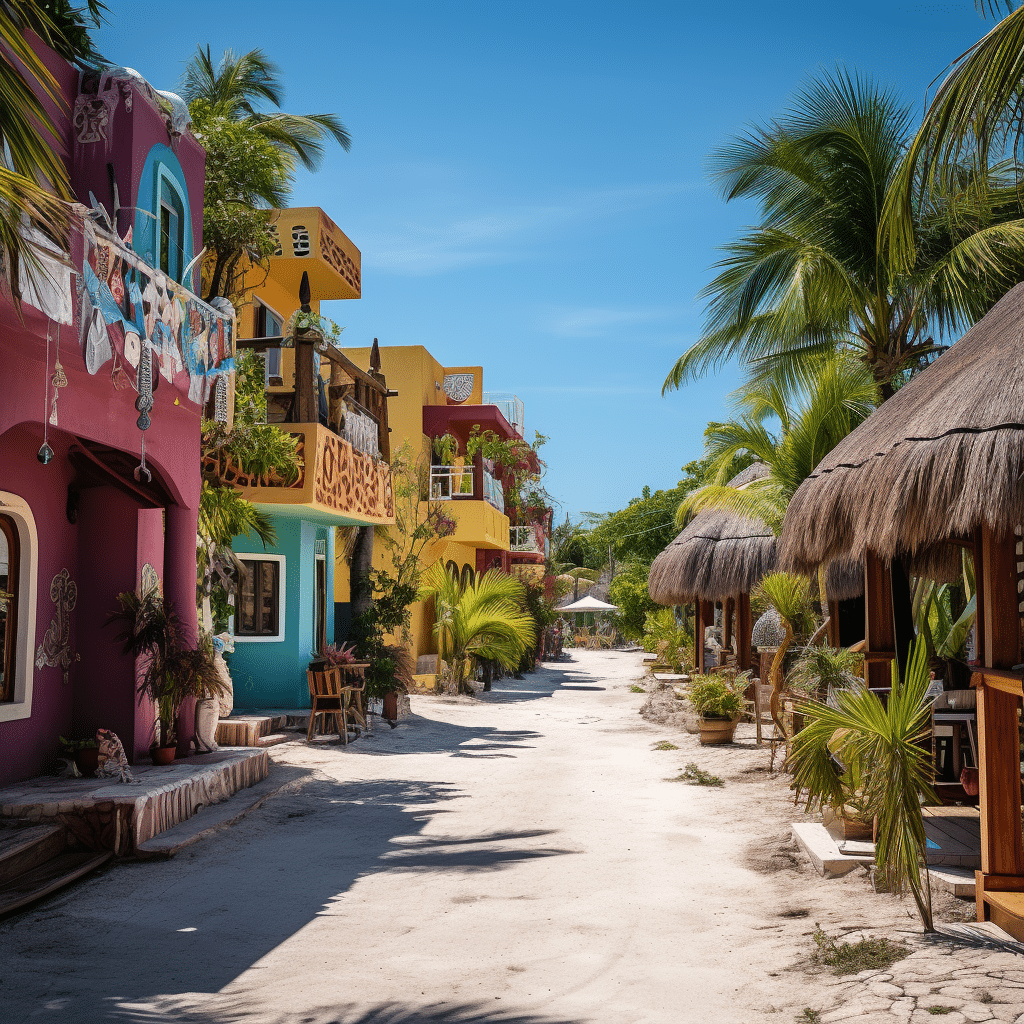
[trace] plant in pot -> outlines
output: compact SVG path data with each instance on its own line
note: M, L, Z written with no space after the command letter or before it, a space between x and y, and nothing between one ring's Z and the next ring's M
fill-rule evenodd
M178 711L187 698L205 699L223 693L224 689L215 665L211 638L204 633L194 647L190 642L188 632L173 609L167 607L159 590L154 588L142 595L130 592L118 594L119 610L108 616L108 624L121 626L114 639L122 644L122 653L136 659L138 670L137 679L139 702L150 699L157 707L157 735L153 754L154 764L169 764L174 760L176 748L175 728Z
M80 773L85 777L94 777L98 768L99 746L97 739L93 738L78 740L69 740L61 736L59 742L62 753L73 759Z
M697 675L692 678L688 691L689 700L699 717L700 741L701 745L729 744L733 741L736 725L745 707L744 692L747 682L746 674L733 679L723 674L710 675Z

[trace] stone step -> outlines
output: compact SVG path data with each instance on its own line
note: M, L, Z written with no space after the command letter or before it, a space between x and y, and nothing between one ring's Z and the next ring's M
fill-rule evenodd
M0 823L0 886L33 869L65 851L67 843L67 831L63 825L56 824L14 821Z
M296 738L294 732L288 733L283 733L279 732L258 737L255 745L258 747L267 747L290 741Z
M77 850L62 853L0 885L0 917L17 911L49 895L81 878L113 858L113 853L109 851Z
M169 858L196 842L236 822L259 806L270 797L291 787L297 787L308 774L306 770L289 766L275 766L268 777L248 788L240 791L226 801L205 808L188 819L156 835L139 845L136 852L138 857L146 859Z

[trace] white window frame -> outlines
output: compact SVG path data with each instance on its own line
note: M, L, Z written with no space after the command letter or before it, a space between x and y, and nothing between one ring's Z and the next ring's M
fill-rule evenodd
M33 514L25 498L0 489L0 513L9 516L15 523L18 530L20 554L18 572L18 624L15 655L16 663L13 701L0 704L0 723L31 718L34 675L34 645L38 591L38 537Z
M238 635L235 631L235 618L239 613L237 606L231 618L231 627L235 643L275 643L284 642L286 638L286 629L285 614L287 601L286 596L286 556L277 554L249 552L236 552L236 556L241 562L252 561L277 562L280 564L279 573L278 602L278 633L274 635L254 636Z
M263 357L265 385L268 385L270 376L269 357L270 352L274 351L277 356L277 372L272 376L281 376L281 346L275 346L257 354ZM253 321L254 329L258 318L258 307L263 307L280 322L283 333L287 319L271 306L258 297L253 297L254 307Z

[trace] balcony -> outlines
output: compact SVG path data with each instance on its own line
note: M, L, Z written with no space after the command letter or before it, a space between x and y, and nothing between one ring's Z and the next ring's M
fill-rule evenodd
M277 236L278 247L273 256L273 276L276 282L290 294L297 294L303 271L308 274L312 298L317 300L359 298L361 294L361 253L339 227L318 207L305 207L270 211L271 225Z
M282 425L282 429L299 438L299 453L303 466L294 482L288 483L273 473L259 477L242 473L224 453L207 457L203 466L204 476L239 490L244 498L257 504L275 506L278 513L298 515L334 525L372 525L394 523L394 507L390 466L354 448L350 442L319 423Z
M548 553L549 539L544 524L533 524L525 526L510 526L510 550L514 553L523 553L536 554L546 558Z
M501 482L494 477L492 464L484 460L481 465L469 464L454 466L435 466L431 467L429 494L432 501L460 499L482 500L504 514L504 494Z
M509 540L509 520L503 513L486 501L477 500L455 501L445 505L445 512L456 520L456 531L444 539L479 549L508 550ZM424 506L421 510L421 515L425 515L426 510Z
M484 392L482 396L482 404L496 406L506 420L520 437L524 436L524 404L515 394L508 392Z

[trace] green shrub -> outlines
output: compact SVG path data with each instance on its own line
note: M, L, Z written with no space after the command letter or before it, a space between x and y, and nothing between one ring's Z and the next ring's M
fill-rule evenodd
M730 679L723 675L695 675L689 684L688 697L695 711L703 718L716 719L731 719L741 714L745 706L745 699L743 695L746 685L746 676Z
M657 654L660 659L678 673L688 671L694 663L694 648L692 631L685 625L679 626L671 609L661 608L656 611L647 613L644 626L643 645L646 651Z

